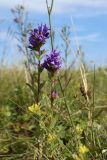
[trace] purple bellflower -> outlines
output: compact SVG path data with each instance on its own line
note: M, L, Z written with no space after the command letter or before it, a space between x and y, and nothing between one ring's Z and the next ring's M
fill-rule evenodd
M37 51L39 50L41 46L45 44L47 38L48 39L50 35L49 29L50 30L46 25L47 24L44 25L40 24L42 25L37 27L39 28L35 28L34 30L31 30L29 40L30 46L28 47L34 50L38 50Z

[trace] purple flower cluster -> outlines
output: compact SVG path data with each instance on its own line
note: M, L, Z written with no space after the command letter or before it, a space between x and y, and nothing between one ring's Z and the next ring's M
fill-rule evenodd
M34 50L37 50L37 52L44 43L45 45L46 39L48 39L50 35L49 29L50 30L46 25L47 24L43 25L41 23L41 26L37 26L39 27L35 29L30 32L30 35L29 40L30 46L29 47Z
M46 59L43 64L42 67L46 69L51 73L55 73L61 66L62 61L61 60L60 53L55 50L54 50L49 54L51 55L46 55Z
M31 48L31 49L36 51L40 54L39 50L40 51L42 51L41 48L45 43L48 38L49 38L50 34L50 30L46 25L46 24L44 25L40 24L42 25L38 26L38 28L36 28L32 30L31 29L29 40L29 45L30 43L29 48ZM61 60L60 53L55 50L54 50L48 55L46 55L46 58L43 64L42 65L42 69L44 68L48 70L48 72L52 73L53 75L61 66Z

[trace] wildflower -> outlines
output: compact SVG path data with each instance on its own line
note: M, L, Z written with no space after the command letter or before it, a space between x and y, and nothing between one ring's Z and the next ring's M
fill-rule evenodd
M84 145L80 145L79 150L80 155L81 154L85 154L85 153L89 152L89 149Z
M53 99L56 99L58 97L58 93L56 91L52 91L51 95Z
M61 60L60 53L55 50L54 50L50 53L51 54L46 56L46 60L44 62L42 66L44 66L42 67L46 69L51 73L55 73L61 66Z
M37 27L39 28L35 28L34 30L31 30L29 40L30 46L28 47L34 50L37 50L38 51L43 44L45 44L47 38L48 40L50 33L49 32L49 28L45 25L47 24L44 25L40 24L42 25Z
M56 136L52 134L49 133L48 136L48 142L51 142L56 140Z
M40 106L37 104L33 104L33 105L28 107L28 110L31 112L39 115L41 113Z

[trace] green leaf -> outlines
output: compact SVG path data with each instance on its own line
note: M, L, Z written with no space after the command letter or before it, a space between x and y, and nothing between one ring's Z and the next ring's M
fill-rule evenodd
M35 54L35 56L39 61L40 59L40 55L39 54Z
M46 53L46 50L44 49L45 50L41 50L40 55L44 55L42 54Z

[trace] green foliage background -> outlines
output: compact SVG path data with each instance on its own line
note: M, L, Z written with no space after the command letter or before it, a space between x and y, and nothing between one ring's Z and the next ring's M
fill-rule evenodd
M24 70L18 69L17 67L11 68L4 67L2 66L0 70L0 159L6 160L9 159L26 159L30 160L37 159L38 147L38 138L40 142L40 151L42 155L40 159L73 159L72 156L75 152L76 155L78 150L75 142L80 141L87 146L90 150L91 154L89 154L87 160L97 156L97 160L106 159L106 153L102 154L102 150L107 149L107 122L106 124L107 116L107 108L106 104L107 100L107 78L104 72L103 68L96 69L95 74L95 110L93 114L94 118L93 131L94 129L94 141L96 142L91 142L90 127L88 126L87 111L84 105L85 100L80 91L80 85L82 82L79 71L71 71L72 79L66 91L66 97L67 105L69 105L69 111L68 113L67 109L64 104L64 98L61 93L59 85L57 87L59 94L59 98L55 102L54 109L50 108L50 101L47 93L47 87L49 84L48 80L45 85L44 93L41 99L41 105L42 115L34 115L28 111L28 106L32 105L33 101L32 94L29 88L26 84L25 74ZM87 70L88 75L87 77L91 92L92 92L93 82L93 70ZM78 133L74 134L74 129L77 124L84 130L84 135L82 132L79 136ZM49 133L57 135L57 139L55 141L49 142L47 138ZM45 80L47 78L46 73L45 72L43 76ZM69 119L69 114L70 112L71 116L72 120ZM60 74L61 76L64 71L61 71ZM64 83L64 81L61 82Z

